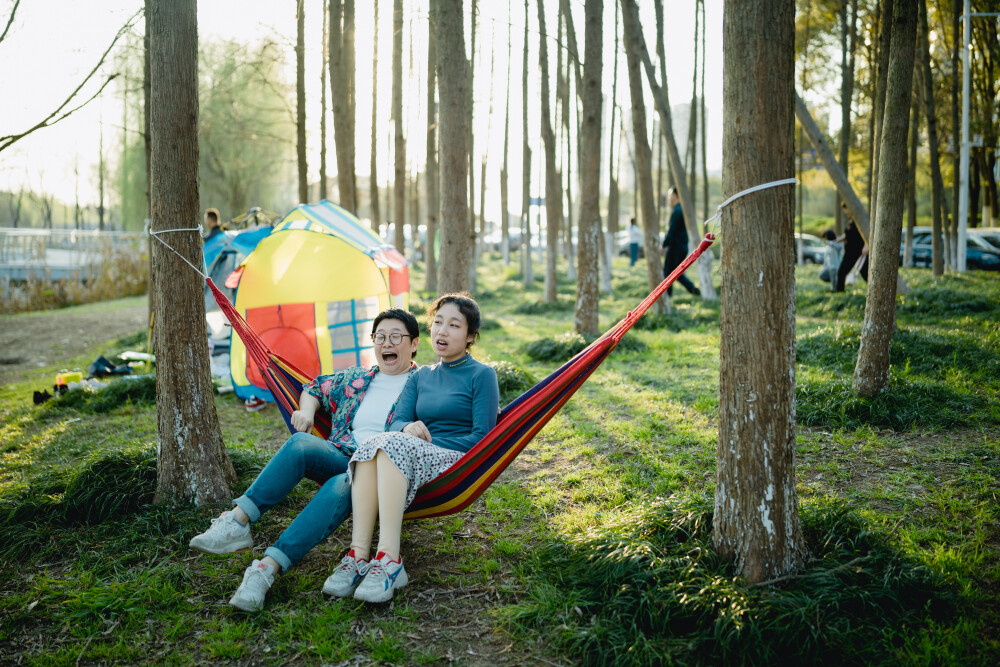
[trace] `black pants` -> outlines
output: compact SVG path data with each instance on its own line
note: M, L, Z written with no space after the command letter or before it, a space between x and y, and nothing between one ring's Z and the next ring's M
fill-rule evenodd
M840 292L844 291L846 277L857 262L861 254L861 249L848 247L841 261L838 271L835 291ZM868 282L868 257L865 256L859 272L863 279Z
M664 278L671 274L686 258L687 252L679 258L668 255L664 264L663 271ZM682 273L677 279L676 282L680 283L688 292L694 295L700 295L700 291L693 283L693 282ZM672 290L673 284L667 288L667 295L672 297Z

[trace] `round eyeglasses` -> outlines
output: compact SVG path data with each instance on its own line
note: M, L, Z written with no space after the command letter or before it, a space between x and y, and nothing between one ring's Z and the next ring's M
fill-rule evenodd
M371 338L374 343L378 345L384 344L387 340L394 345L399 345L404 337L411 338L410 334L402 334L398 332L393 332L387 335L379 331L378 333L372 334Z

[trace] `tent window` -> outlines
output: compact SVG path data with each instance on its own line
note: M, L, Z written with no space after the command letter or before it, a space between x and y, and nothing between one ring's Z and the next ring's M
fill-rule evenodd
M327 318L331 341L331 350L335 359L344 354L350 354L353 358L352 364L360 363L359 351L372 348L369 336L373 320L378 313L379 301L375 296L327 303Z

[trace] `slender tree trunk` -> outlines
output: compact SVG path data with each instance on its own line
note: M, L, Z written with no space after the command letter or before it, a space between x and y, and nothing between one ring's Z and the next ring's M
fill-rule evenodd
M720 407L713 542L720 555L735 560L738 571L751 583L785 575L801 567L806 551L799 520L795 484L795 314L792 218L795 192L788 186L761 191L735 201L722 215L723 235L729 241L723 246L720 360ZM724 91L723 153L733 157L724 163L722 192L736 192L754 185L788 177L793 171L794 1L788 0L757 2L726 0L723 19ZM769 63L767 68L746 68L745 63ZM760 220L771 220L775 224L761 225Z
M701 237L696 221L697 214L687 183L687 176L674 139L672 121L667 84L665 79L662 86L657 83L654 69L640 29L637 36L638 54L645 71L661 121L661 130L667 140L668 155L674 179L674 183L678 190L686 225L691 242L696 242ZM697 263L701 294L704 300L715 300L717 296L711 281L712 253L703 253ZM624 16L627 8L636 15L630 20L639 26L638 10L634 0L622 3Z
M842 169L847 173L849 156L852 116L851 112L855 77L854 75L857 31L856 27L857 17L857 0L843 0L841 15L841 44L842 52L841 73L842 77L841 94L841 129L839 137L839 162ZM841 206L842 200L838 192L836 203L835 230L838 236L842 234L846 227L843 218ZM850 4L850 16L848 16L848 4Z
M105 217L106 209L104 204L105 200L105 166L103 148L103 113L99 125L99 162L98 166L99 192L98 217L99 215L99 231L103 231L105 226Z
M340 205L353 213L358 213L358 197L355 162L355 112L354 21L354 0L330 0L330 34L329 41L331 82Z
M509 175L508 169L510 126L510 94L511 50L511 33L507 30L506 89L505 102L504 143L500 181L500 189L501 209L500 213L501 233L501 252L504 266L510 265L509 220L509 185L508 181ZM510 14L511 4L508 0L508 17Z
M306 155L306 120L305 97L305 33L304 0L297 0L296 6L297 30L296 53L296 134L297 161L298 173L298 195L300 203L305 203L309 201L307 160Z
M529 0L525 0L525 13L523 45L522 76L522 98L523 102L522 117L522 210L521 221L522 229L521 240L522 274L526 287L532 287L534 282L533 267L531 253L530 197L531 150L528 141L528 98L529 12L530 5Z
M144 22L144 52L143 57L144 63L143 100L143 133L146 185L145 189L146 201L146 219L145 224L151 224L152 213L151 208L151 159L152 143L150 122L151 110L150 22L147 18ZM154 285L154 275L152 269L152 238L148 233L146 237L147 267L149 278L147 290L148 296L148 310L146 320L151 328L153 325L153 316L156 311L155 298L157 291ZM16 217L13 222L13 226L18 226Z
M917 216L916 182L917 172L917 149L919 141L919 134L920 104L919 95L913 93L911 100L906 184L905 189L907 221L907 234L905 238L903 252L903 266L909 268L913 267L913 237ZM915 67L913 75L915 83L920 67L920 46L914 56ZM912 86L915 92L917 85ZM921 3L925 0L917 0Z
M542 135L545 151L545 171L546 247L546 266L544 300L551 303L557 300L556 260L558 251L559 225L562 213L562 193L561 180L556 170L556 148L551 117L548 55L547 42L549 38L546 31L544 4L543 0L536 0L539 29L539 56L541 91L541 119Z
M426 152L427 158L426 175L427 239L425 273L425 290L436 294L437 288L437 260L435 242L438 231L439 209L439 176L437 135L436 74L438 60L437 37L438 33L437 0L429 0L428 59L427 114Z
M654 289L662 280L662 269L660 261L659 222L656 216L651 170L651 152L647 137L646 117L641 70L641 51L645 50L642 34L642 27L638 19L638 8L634 0L621 0L623 16L624 36L631 101L631 112L635 150L637 181L641 204L639 218L644 237L644 248L649 289ZM664 313L669 305L663 298L657 302L657 312Z
M875 91L874 110L875 129L874 133L872 187L869 212L871 218L875 220L879 193L878 189L880 183L879 172L881 168L880 155L882 144L881 138L883 130L885 105L890 54L890 48L893 26L894 4L895 0L880 0L880 10L877 67L877 79Z
M923 98L925 106L932 186L932 276L943 276L942 212L943 206L943 183L941 174L934 95L935 90L930 61L927 14L927 0L921 0L919 7L920 38L922 46L922 61L920 65L923 84Z
M393 188L394 198L394 241L396 249L405 254L405 193L406 171L405 139L403 128L402 105L402 60L403 14L402 0L394 0L393 27L392 96L392 114L394 122L394 184Z
M584 88L578 91L583 107L580 151L582 162L580 215L578 225L578 265L577 296L575 306L575 330L580 333L595 336L599 334L598 247L600 243L600 171L602 86L602 32L603 0L585 0L585 23Z
M697 230L697 221L695 192L697 192L697 175L698 163L697 159L698 115L697 111L698 107L697 88L699 63L698 56L698 48L699 16L696 4L694 37L693 41L694 47L692 82L692 94L689 112L688 156L690 160L690 167L687 171L691 196L691 205L694 225ZM697 234L691 237L691 241L696 241L701 236Z
M705 97L706 45L706 20L704 0L698 0L698 7L701 13L701 32L700 36L701 46L701 91L699 103L700 111L701 155L703 199L702 204L702 220L707 220L709 216L709 187L707 167L707 117ZM707 227L703 230L704 234L709 232Z
M439 293L467 290L471 249L469 244L467 186L468 153L467 148L467 93L465 88L468 84L467 63L465 55L463 5L462 0L438 0L438 55L440 114L440 181L442 234L441 239L441 258L438 283Z
M619 204L619 196L616 178L616 159L617 154L614 143L617 130L616 112L617 108L617 90L619 50L619 3L614 2L615 21L614 34L614 62L612 66L612 91L610 99L610 120L608 132L609 140L608 173L609 182L606 232L603 241L605 252L601 291L608 294L612 293L613 258L618 252L615 236L618 230Z
M381 211L377 172L378 106L378 62L379 4L378 0L373 0L374 21L373 42L372 87L372 103L369 188L371 227L375 234L380 236L381 220ZM431 70L436 66L436 62L432 59Z
M890 340L895 329L896 293L904 188L904 171L906 167L906 136L912 84L917 13L916 0L895 0L894 13L885 19L893 22L891 46L888 52L889 67L880 156L878 191L879 204L875 221L876 228L870 254L869 287L853 384L854 391L864 396L874 396L883 391L888 383Z
M230 486L237 478L224 446L213 397L207 344L205 338L203 286L183 260L161 243L155 243L153 255L154 286L160 291L154 300L157 306L157 375L158 477L154 503L191 502L200 505L228 502L231 497ZM202 264L201 240L195 229L200 216L198 181L198 136L197 21L195 0L146 0L146 19L150 24L152 164L152 230L191 229L162 235L162 239L196 267Z
M320 78L321 94L320 139L319 199L324 200L328 199L326 138L327 134L327 68L329 52L329 20L327 0L323 0L323 45L321 57L321 74Z
M483 251L486 234L485 203L486 179L488 148L488 142L484 142L485 146L482 153L479 204L479 233L476 239L476 253L470 278L473 286L476 286L476 266ZM495 59L495 51L491 51L489 80L490 84L488 113L487 118L487 138L492 135L493 105L494 91L493 87Z

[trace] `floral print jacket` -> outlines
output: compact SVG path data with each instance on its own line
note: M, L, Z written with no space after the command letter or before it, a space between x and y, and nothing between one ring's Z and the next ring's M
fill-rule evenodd
M353 436L352 423L370 384L379 370L377 365L368 369L353 367L340 370L328 375L320 375L303 388L320 401L321 406L331 417L331 432L327 440L350 455L354 452L358 445ZM392 421L396 408L395 401L389 411L386 423L386 430ZM412 363L407 375L411 375L416 371L417 365Z

